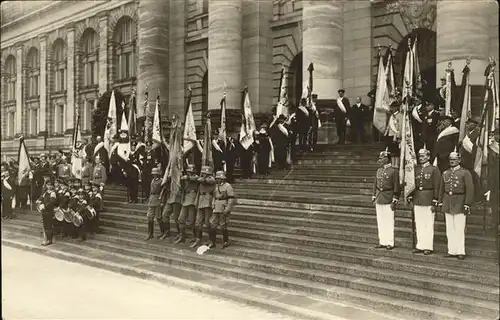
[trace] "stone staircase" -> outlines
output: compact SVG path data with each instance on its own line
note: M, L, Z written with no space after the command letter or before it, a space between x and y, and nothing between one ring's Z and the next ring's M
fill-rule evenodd
M462 261L442 257L446 251L446 235L443 215L437 215L435 226L435 254L428 256L412 254L411 208L400 204L396 212L395 235L396 248L391 251L372 248L377 242L376 218L370 192L376 167L376 158L379 147L346 146L342 148L301 156L293 169L285 172L274 171L267 176L238 182L234 185L238 198L238 204L231 215L230 231L231 247L223 250L218 248L199 256L187 244L173 245L173 239L146 241L146 205L126 203L125 188L108 186L105 194L106 210L101 216L102 233L81 244L66 240L41 250L37 243L40 232L40 219L37 213L21 213L19 219L3 222L2 243L22 247L144 277L152 272L165 277L199 284L197 289L296 316L304 319L499 319L499 271L495 239L483 234L483 222L491 223L483 208L475 207L468 221L466 241L467 259Z

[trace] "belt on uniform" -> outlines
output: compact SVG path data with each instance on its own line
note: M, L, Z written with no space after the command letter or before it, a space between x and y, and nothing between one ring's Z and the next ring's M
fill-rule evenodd
M421 187L419 187L418 190L421 191L432 191L435 189L429 188L425 188L425 189Z
M376 189L381 192L388 191L393 191L393 188L389 189Z
M449 191L451 192L447 192L448 195L464 195L464 193L456 193Z

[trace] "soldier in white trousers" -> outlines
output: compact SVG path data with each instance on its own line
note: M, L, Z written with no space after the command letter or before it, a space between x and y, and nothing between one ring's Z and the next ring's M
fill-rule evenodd
M455 257L462 261L465 257L465 235L466 217L471 211L470 207L474 200L474 186L471 173L460 166L460 156L455 150L449 154L450 168L442 174L439 191L439 207L441 212L445 213L446 225L446 230L448 246L448 253L444 256L451 258Z
M415 189L408 198L408 202L413 202L417 241L416 248L412 251L415 253L423 253L427 255L431 254L433 250L434 228L435 213L438 202L439 188L441 176L438 168L430 164L430 151L426 149L424 144L424 148L420 149L418 154L419 164L415 169Z
M400 190L398 170L391 166L391 161L389 152L386 150L381 152L380 152L378 161L380 165L380 167L377 171L373 187L372 201L375 205L376 210L378 231L379 243L375 248L385 248L391 251L394 247L394 210L400 195Z

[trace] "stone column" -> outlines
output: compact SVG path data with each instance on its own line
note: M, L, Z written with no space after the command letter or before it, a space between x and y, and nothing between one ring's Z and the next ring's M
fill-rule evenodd
M263 113L269 114L272 108L273 90L273 46L272 31L270 27L270 21L272 20L273 6L271 1L243 0L243 9L242 52L244 52L242 64L243 80L244 84L248 86L254 114Z
M40 97L39 120L39 127L38 125L40 135L45 135L47 130L46 122L47 106L47 81L46 83L47 75L47 62L46 35L41 35L40 38Z
M489 1L476 1L472 4L466 1L437 1L437 22L436 27L437 35L436 72L437 84L440 84L439 78L444 77L448 62L452 61L452 66L455 71L455 77L457 81L461 81L461 72L465 64L466 58L470 56L472 60L470 67L471 71L470 78L471 85L484 85L485 78L483 73L488 63L489 47Z
M208 52L208 73L209 85L208 109L220 110L220 103L224 90L227 94L226 103L228 109L241 110L241 94L243 86L242 77L242 0L227 0L223 1L211 0L209 4Z
M15 134L22 134L22 120L24 99L23 84L23 73L25 72L23 66L23 44L17 45L16 60L16 106L15 129Z
M99 40L99 94L103 94L107 91L108 83L108 12L101 12L99 18L99 27L100 31Z
M185 35L186 37L185 24L187 12L187 2L184 1L170 0L170 5L169 40L170 44L169 59L170 63L169 70L169 116L171 119L172 113L176 113L180 116L183 117L185 105L186 91L186 66Z
M67 92L66 111L66 115L65 119L66 123L66 132L71 133L73 132L75 120L74 118L76 105L75 104L75 39L75 30L73 25L67 25L67 40L68 44L67 57Z
M342 60L343 28L343 5L341 1L323 0L317 0L313 1L303 1L303 78L305 82L310 75L307 69L311 61L314 65L313 82L313 91L318 95L320 100L327 99L333 99L337 97L337 90L341 88L342 84L343 70Z
M168 80L169 74L169 32L168 28L169 18L169 1L144 0L140 0L139 5L138 39L137 48L139 57L138 70L137 95L139 104L143 101L146 85L149 84L149 101L155 101L157 92L160 89L160 99L165 102L161 104L162 108L162 116L167 115L168 111L169 84ZM138 114L142 116L143 108L139 107Z

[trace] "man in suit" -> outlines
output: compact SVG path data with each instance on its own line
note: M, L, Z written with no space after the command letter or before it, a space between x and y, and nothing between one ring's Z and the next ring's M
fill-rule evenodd
M466 216L470 215L471 211L471 206L474 199L474 187L472 177L469 171L460 166L460 156L455 150L449 154L449 164L450 168L443 173L440 184L439 193L439 203L440 211L445 214L446 224L446 233L448 241L448 254L444 257L456 257L460 260L465 259L465 238Z
M305 98L302 98L299 106L296 110L295 113L297 121L297 125L299 140L299 146L300 152L306 151L307 147L307 138L309 130L311 126L310 115L307 109L307 102Z
M428 102L425 107L425 112L423 121L422 126L422 139L428 150L430 151L431 157L430 161L432 162L434 159L434 146L437 139L438 134L437 130L439 121L440 121L440 117L439 113L435 110L435 106L433 102Z
M426 111L422 102L422 97L418 95L414 97L414 101L415 107L411 111L411 118L410 118L412 126L413 132L413 137L415 150L420 150L423 146L423 127L425 116Z
M365 120L368 118L369 112L368 107L362 103L361 97L356 97L356 104L352 105L350 109L349 117L351 124L352 143L356 143L360 141L362 142L366 142L364 127Z
M400 195L399 177L398 170L391 166L391 154L386 150L381 152L380 152L378 160L380 167L377 171L375 180L373 185L372 196L372 202L375 204L377 220L379 243L375 248L385 248L391 251L394 247L394 210Z
M1 178L2 182L1 191L1 211L2 219L10 219L13 217L12 200L14 196L14 178L10 174L7 164L2 163L1 168Z
M349 100L345 96L345 89L339 89L338 92L339 96L336 101L336 104L334 108L334 115L337 129L337 133L339 137L339 144L345 144L348 115L350 111L350 104Z
M447 78L443 77L439 80L441 81L441 85L440 87L436 89L436 94L435 103L437 107L438 110L444 109L445 108L446 100L446 79Z
M440 131L435 145L434 154L434 164L438 166L441 172L446 171L449 167L450 163L448 158L449 158L450 153L454 150L458 143L459 131L453 124L454 119L449 116L443 116L441 122L438 129Z
M311 107L310 105L309 111L308 109L310 115L311 125L309 135L309 143L310 151L314 151L315 148L317 143L318 137L318 130L320 125L319 112L316 107L318 96L317 94L312 94L311 99L312 97Z
M414 206L417 243L413 253L423 253L427 255L431 254L433 250L434 228L434 221L436 208L438 204L438 195L441 176L438 168L430 164L430 151L424 148L419 150L418 154L419 164L415 169L415 189L408 198L408 202L413 202Z

